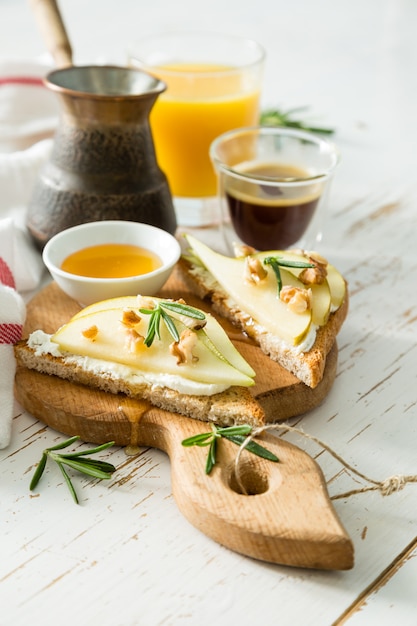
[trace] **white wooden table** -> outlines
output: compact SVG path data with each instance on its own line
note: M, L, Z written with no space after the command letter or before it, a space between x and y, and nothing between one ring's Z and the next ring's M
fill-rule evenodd
M196 28L248 35L263 43L268 53L263 105L297 106L309 104L321 123L334 126L342 160L332 188L332 200L321 250L344 274L350 283L351 311L339 337L339 365L336 383L322 406L293 422L327 443L356 468L379 481L393 474L417 474L417 276L417 182L416 178L417 44L417 3L388 0L310 1L241 3L236 0L214 0L204 5L188 0L176 4L163 0L143 4L132 0L61 0L61 7L75 51L76 62L124 61L127 42L157 29ZM349 572L327 572L296 569L257 562L224 549L192 527L180 514L171 493L169 459L160 451L145 448L138 457L127 457L122 449L112 448L107 457L119 469L109 483L75 477L82 505L74 505L58 471L51 467L37 492L29 492L29 480L43 449L63 438L16 407L12 444L0 453L0 626L55 623L118 626L265 624L269 625L392 624L414 626L417 622L417 484L412 484L387 498L373 492L335 501L335 509L355 544L355 567ZM32 58L45 51L25 0L0 2L0 55ZM331 456L294 434L290 439L318 460L332 495L359 486ZM204 230L199 234L210 242L216 234Z

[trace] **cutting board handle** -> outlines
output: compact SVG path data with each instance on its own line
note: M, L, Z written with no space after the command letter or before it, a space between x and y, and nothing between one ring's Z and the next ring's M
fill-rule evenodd
M173 494L179 508L189 522L205 534L226 547L245 555L265 561L302 567L344 570L353 567L353 545L337 516L329 498L323 474L314 460L299 448L272 435L263 435L256 440L279 458L278 463L263 459L245 450L240 456L238 469L240 481L247 493L243 493L236 478L235 460L240 448L223 437L218 443L218 462L209 476L204 472L208 447L183 447L182 440L187 437L210 430L210 426L179 416L179 420L162 425L159 421L158 447L164 448L170 457Z

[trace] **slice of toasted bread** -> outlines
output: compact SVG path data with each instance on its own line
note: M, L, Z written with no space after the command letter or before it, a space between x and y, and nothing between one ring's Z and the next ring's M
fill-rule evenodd
M265 420L264 411L252 396L249 390L244 387L231 387L223 392L212 395L191 395L183 394L169 388L150 384L121 376L105 368L101 371L97 367L92 370L87 365L87 361L84 357L56 356L48 353L36 354L35 350L28 345L27 341L21 340L15 346L15 354L18 366L24 367L49 375L56 376L77 383L100 389L113 394L122 393L134 398L146 399L155 406L168 411L181 414L201 421L212 422L222 426L229 426L235 424L249 424L253 426L261 426Z
M187 259L181 258L178 265L183 279L189 289L203 300L209 301L213 310L233 323L259 344L261 350L271 358L293 374L311 388L316 387L323 378L326 362L326 358L347 315L348 309L348 300L347 289L345 299L341 305L335 312L331 313L326 324L318 328L313 346L307 352L301 352L286 344L279 338L267 331L249 315L240 309L210 273L207 269L195 266Z

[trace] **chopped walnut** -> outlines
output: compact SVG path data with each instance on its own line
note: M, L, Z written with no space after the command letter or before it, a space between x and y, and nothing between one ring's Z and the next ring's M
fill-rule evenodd
M169 348L171 354L177 358L177 365L184 363L189 363L198 361L198 357L194 356L191 352L197 343L198 339L196 333L189 329L184 329L180 336L180 340L171 344Z
M314 264L314 267L306 268L302 270L298 277L300 281L307 285L312 284L322 284L326 278L327 274L327 260L316 252L310 252L305 254L307 258L308 262Z
M310 251L305 253L311 261L316 263L325 267L329 264L328 263L327 259L315 251Z
M137 297L138 308L144 308L152 310L155 308L155 302L153 298L145 296L139 295Z
M135 311L128 309L124 309L122 313L122 318L121 322L126 326L132 328L133 328L140 323L141 319L141 317L135 313Z
M244 270L244 277L245 281L252 283L257 284L266 278L267 272L265 268L259 259L251 257L246 257L245 261Z
M251 255L255 253L256 251L254 248L248 245L235 242L233 245L233 249L235 257L239 258L240 257L246 257Z
M86 338L94 342L96 340L98 333L98 327L94 325L82 331L82 335Z
M132 353L136 352L139 346L143 344L144 337L133 328L130 328L126 330L125 346L128 351Z
M292 312L301 314L310 309L312 305L312 293L311 289L303 289L287 285L281 289L280 298L283 302L287 304L289 308Z

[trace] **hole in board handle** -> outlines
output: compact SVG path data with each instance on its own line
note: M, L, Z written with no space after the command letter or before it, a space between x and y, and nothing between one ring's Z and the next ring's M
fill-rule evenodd
M249 461L241 461L239 468L239 476L241 486L237 478L234 465L229 467L228 484L231 489L238 494L251 496L255 495L259 495L267 492L269 488L269 478L267 472L257 464ZM245 490L242 491L241 484Z

